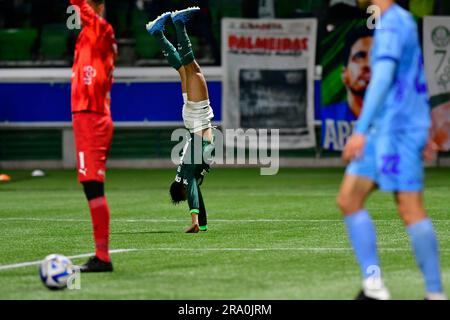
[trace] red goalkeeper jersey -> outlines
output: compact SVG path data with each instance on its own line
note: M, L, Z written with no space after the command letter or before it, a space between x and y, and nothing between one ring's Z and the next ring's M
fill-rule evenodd
M72 75L71 100L72 112L89 111L106 114L110 112L110 93L112 85L115 60L117 53L117 46L113 28L107 21L95 13L92 7L88 4L86 0L71 0L72 5L77 5L80 9L81 20L83 28L77 39Z

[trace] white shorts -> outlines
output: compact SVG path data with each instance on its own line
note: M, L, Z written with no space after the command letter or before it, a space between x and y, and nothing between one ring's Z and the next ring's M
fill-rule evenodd
M187 101L183 107L183 119L185 127L192 133L207 129L212 127L211 121L214 116L213 111L210 105L210 100L203 100L205 101L195 102Z

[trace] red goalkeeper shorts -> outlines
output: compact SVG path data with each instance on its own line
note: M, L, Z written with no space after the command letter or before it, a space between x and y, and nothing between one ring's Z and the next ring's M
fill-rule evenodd
M78 112L73 114L73 127L75 140L77 161L78 181L80 182L93 181L104 182L106 170L106 163L112 140L113 134L113 123L110 114L103 114L91 112Z

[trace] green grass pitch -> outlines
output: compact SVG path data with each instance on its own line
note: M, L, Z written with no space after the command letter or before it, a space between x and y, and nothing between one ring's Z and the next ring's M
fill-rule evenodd
M115 271L111 274L82 274L80 290L50 291L40 283L36 266L0 270L0 299L353 299L360 287L359 270L351 251L340 215L335 205L335 196L343 173L342 169L281 169L277 176L259 176L259 169L223 169L215 168L204 181L203 190L209 215L209 232L196 234L184 234L183 230L190 222L186 204L174 208L169 202L168 187L174 176L176 170L109 170L106 188L112 216L111 233L111 249L137 249L130 252L112 254ZM0 266L39 260L52 252L70 256L93 252L90 218L86 202L73 171L48 171L45 178L31 178L28 171L11 171L12 182L0 184ZM391 194L376 193L367 205L376 222L381 260L386 282L394 299L424 299L423 282L412 256L408 237L395 211ZM450 169L429 169L427 175L426 206L435 223L441 247L442 272L445 286L450 294L450 230L449 193ZM74 263L83 263L86 259L74 259Z

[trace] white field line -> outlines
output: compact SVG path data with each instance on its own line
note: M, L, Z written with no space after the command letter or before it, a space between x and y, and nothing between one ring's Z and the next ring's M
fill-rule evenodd
M210 222L229 223L259 223L266 222L270 223L275 222L303 222L307 223L336 222L343 222L343 219L209 219ZM0 218L0 222L5 221L24 221L47 222L91 222L91 219L82 219L60 218L46 218L16 217L18 218L13 217L9 218ZM117 222L120 223L138 223L140 222L157 223L186 222L186 219L148 219L144 218L142 219L138 218L134 219L116 219L112 218L111 221L113 223ZM396 223L401 221L400 220L390 219L373 219L373 221L378 222L392 222ZM433 221L440 222L445 222L450 223L450 219L432 219Z
M259 248L180 248L169 247L165 248L153 248L131 249L123 249L111 250L110 253L145 252L195 252L199 253L206 252L266 252L281 251L323 253L337 253L339 252L350 253L354 250L350 248L343 248L311 247L275 248L277 247L269 248L271 247ZM8 270L31 266L39 265L42 260L38 260L40 261L25 262L6 265L0 265L0 271L4 270ZM379 252L408 252L412 249L406 248L379 248ZM83 254L67 257L73 259L74 259L92 256L92 252L87 254ZM441 252L450 252L450 249L440 249Z
M43 260L38 260L40 261L35 261L19 263L6 265L0 265L0 271L14 269L24 267L39 265L42 261ZM136 249L118 249L116 250L111 250L109 254L128 252L132 251L136 251ZM93 255L93 253L86 253L88 254L83 254L67 257L70 259L75 259L80 258L89 257Z
M248 223L257 222L322 222L342 222L342 220L336 219L326 219L322 220L318 219L310 220L312 219L209 219L210 222L216 222L243 223L250 222ZM0 218L0 221L25 221L48 222L91 222L91 219L83 219L61 218L30 218L26 217L22 218L20 217L16 218L12 217L10 218ZM186 219L148 219L144 218L130 219L116 219L112 218L111 221L114 222L128 223L145 222L153 223L170 222L186 222Z
M160 251L189 252L194 251L198 253L205 252L253 252L276 251L283 251L316 252L318 253L323 252L353 252L353 248L321 247L299 247L285 248L281 247L279 248L275 247L253 248L177 248L170 247L166 248L147 248L132 250L141 252L144 251ZM412 250L409 248L378 248L379 251L384 252L409 252ZM450 249L440 249L441 252L450 252Z

